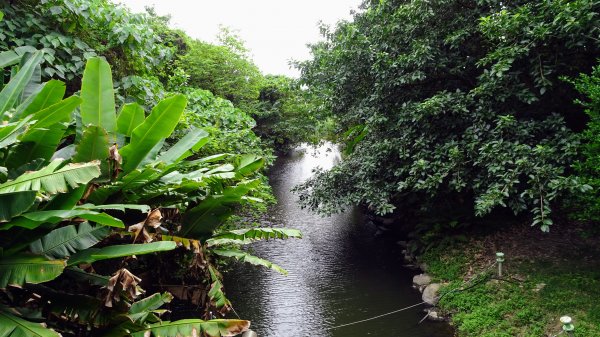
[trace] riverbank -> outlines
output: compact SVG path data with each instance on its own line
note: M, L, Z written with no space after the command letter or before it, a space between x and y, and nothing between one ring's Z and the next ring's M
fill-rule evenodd
M471 236L468 241L450 237L444 239L445 244L431 248L417 260L434 282L443 284L440 293L443 294L459 287L495 262L495 253L499 251L505 253L502 280L490 279L466 291L447 294L438 303L439 314L451 317L451 324L456 327L457 335L461 337L507 337L511 336L534 337L553 336L561 332L560 316L567 315L572 316L575 326L575 336L587 337L600 335L600 247L598 238L589 238L585 228L578 226L555 225L550 233L543 233L538 229L525 224L513 226L490 233Z

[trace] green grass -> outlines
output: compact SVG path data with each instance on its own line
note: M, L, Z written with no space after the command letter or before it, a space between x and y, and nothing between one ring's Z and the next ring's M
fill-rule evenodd
M507 268L508 278L512 282L493 280L489 280L463 292L449 294L442 299L439 305L444 312L452 314L452 323L461 337L542 337L559 333L561 328L558 318L564 315L572 316L576 327L575 336L582 337L600 336L600 270L576 259L570 259L566 261L543 261L511 262ZM476 249L464 243L456 243L452 249L431 249L420 258L427 266L427 271L434 279L447 283L442 292L462 286L470 261L476 260ZM510 275L521 275L522 281L513 280ZM542 283L546 285L537 292L536 287Z

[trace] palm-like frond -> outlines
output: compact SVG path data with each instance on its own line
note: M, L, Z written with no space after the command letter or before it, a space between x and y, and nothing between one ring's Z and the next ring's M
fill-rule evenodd
M208 246L215 246L231 244L248 244L260 240L277 239L298 238L302 238L302 234L299 230L284 228L251 228L247 229L234 230L220 233L209 239L206 242Z
M132 334L133 337L184 337L200 336L215 337L224 337L235 336L243 332L248 330L251 322L243 320L215 320L205 321L197 319L188 319L173 322L165 321L152 325L146 329Z
M287 271L279 266L269 261L252 255L243 251L236 249L212 249L211 252L222 257L233 258L239 261L259 266L263 266L278 272L284 275L287 275Z
M69 164L61 168L59 168L63 161L58 159L53 161L47 166L38 171L30 172L25 173L13 180L0 184L0 192L26 191L31 190L42 191L51 194L67 192L71 188L75 188L92 180L100 175L99 161L95 161L87 163L75 164Z
M27 321L10 313L5 309L0 309L0 336L5 337L59 337L60 335L54 331L44 327L40 324Z
M55 258L63 258L68 257L72 254L91 247L110 234L111 231L109 227L100 226L94 227L87 222L83 222L79 226L71 225L56 229L34 242L30 246L31 251L36 254L49 256Z

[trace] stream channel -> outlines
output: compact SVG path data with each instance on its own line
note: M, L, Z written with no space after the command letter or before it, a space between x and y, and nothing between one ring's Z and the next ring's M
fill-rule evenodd
M446 324L426 321L418 324L424 315L422 306L370 321L331 330L326 329L379 315L421 302L421 294L411 286L415 272L403 267L401 248L390 238L380 234L375 226L363 217L358 208L330 217L322 217L298 206L298 197L289 190L310 177L315 167L330 168L341 159L338 151L332 146L326 145L317 149L302 147L285 156L279 157L269 174L271 184L278 202L269 213L273 225L299 229L303 232L303 239L292 239L281 241L258 242L250 246L251 252L258 256L269 260L285 268L290 273L285 276L264 268L238 264L225 276L227 295L241 318L252 320L251 328L261 337L362 337L366 336L405 337L453 337L452 329Z

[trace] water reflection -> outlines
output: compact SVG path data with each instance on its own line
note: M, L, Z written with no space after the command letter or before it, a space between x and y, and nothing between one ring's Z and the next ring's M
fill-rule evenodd
M401 267L400 248L385 238L374 236L377 230L373 224L366 224L359 210L350 210L346 213L324 218L298 207L296 196L290 192L291 188L309 178L316 167L328 169L340 160L339 152L328 144L316 150L302 147L288 156L279 158L269 177L279 203L270 212L274 224L302 230L304 236L303 240L274 241L258 243L251 247L256 255L271 260L288 270L289 276L283 276L274 272L249 266L238 266L226 276L228 294L240 316L252 320L252 328L262 337L312 336L317 337L401 336L412 337L445 337L452 336L450 329L444 324L425 323L416 325L423 315L421 307L365 323L328 331L327 328L377 315L419 302L421 296L410 287L413 273Z

